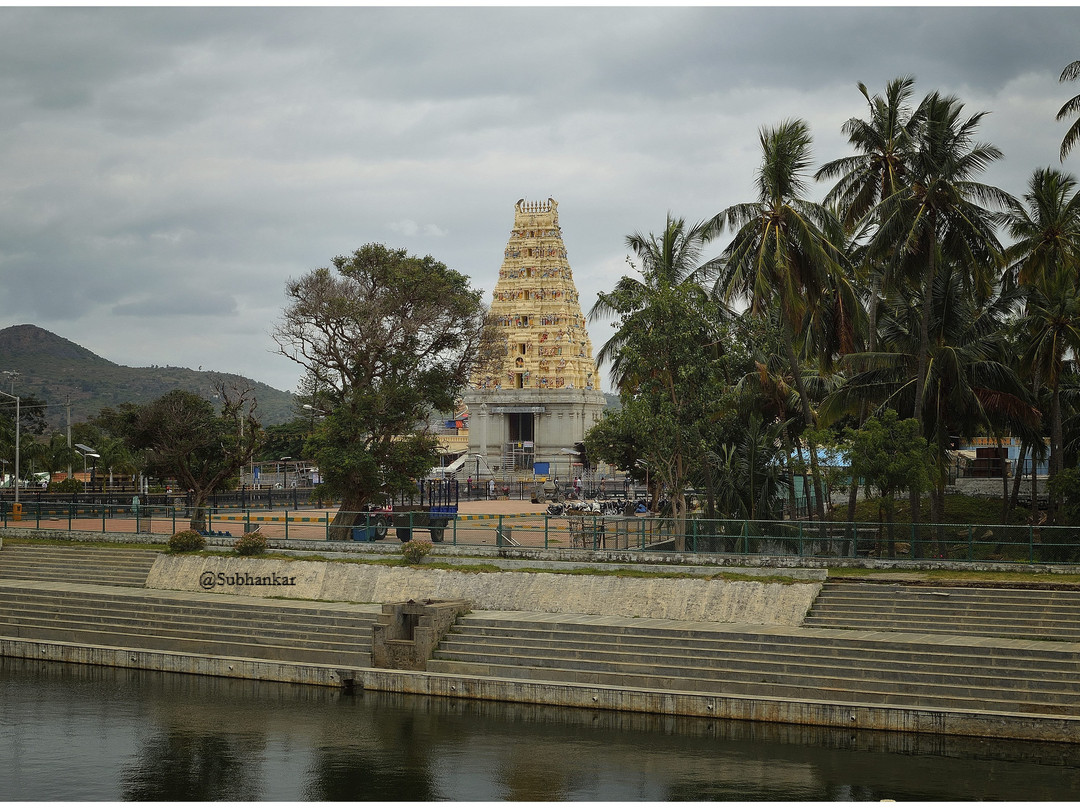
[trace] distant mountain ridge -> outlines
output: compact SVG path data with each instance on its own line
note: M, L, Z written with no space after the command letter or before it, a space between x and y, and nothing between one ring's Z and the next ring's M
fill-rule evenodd
M35 325L25 324L0 329L0 371L16 372L15 393L22 396L35 396L48 403L47 417L51 426L59 428L66 423L65 404L70 400L72 422L79 422L94 416L104 407L116 407L125 402L145 404L175 389L184 389L211 399L220 383L253 391L258 403L257 415L264 426L286 422L294 418L294 395L240 375L211 371L199 371L173 366L136 368L116 364L73 342ZM11 389L11 376L0 374L0 388L7 392Z

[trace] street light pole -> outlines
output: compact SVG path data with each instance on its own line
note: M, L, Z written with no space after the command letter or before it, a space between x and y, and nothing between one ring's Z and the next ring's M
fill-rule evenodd
M19 486L20 464L20 397L0 391L0 395L15 399L16 404L15 417L15 489L14 502L19 504Z

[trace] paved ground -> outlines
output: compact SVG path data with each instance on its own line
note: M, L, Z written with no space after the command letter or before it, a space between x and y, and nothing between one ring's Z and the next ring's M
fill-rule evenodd
M572 532L570 521L563 519L545 520L546 504L534 504L528 500L506 499L461 501L459 505L459 519L445 531L444 542L477 545L495 545L498 526L510 529L515 541L526 546L570 547L585 540L578 524ZM238 536L249 526L258 529L269 538L297 540L326 541L327 520L333 518L336 508L335 509L225 511L212 517L209 527L212 531ZM69 520L66 515L44 517L38 522L32 516L20 523L10 523L10 527L17 527L98 532L136 533L136 520L126 515L109 518L77 518ZM178 515L175 521L171 518L142 518L137 526L142 533L167 534L186 528L186 520ZM392 529L382 542L398 544L398 538ZM616 540L609 521L610 538L606 535L602 537L611 547ZM418 538L428 538L427 530L417 530Z

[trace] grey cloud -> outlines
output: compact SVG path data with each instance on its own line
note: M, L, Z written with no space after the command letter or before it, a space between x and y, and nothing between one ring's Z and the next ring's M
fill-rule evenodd
M190 324L210 313L235 328L235 355L257 364L269 348L268 326L282 306L284 282L373 240L436 256L491 293L512 219L515 199L557 197L575 279L583 293L609 287L624 270L625 233L660 229L668 210L695 221L752 196L758 128L792 116L810 121L819 162L848 152L839 125L865 110L856 81L878 93L896 74L915 74L919 94L935 89L959 93L971 110L992 109L983 130L1008 156L987 178L1018 194L1033 167L1053 162L1063 128L1052 120L1057 106L1078 89L1056 84L1060 69L1075 57L1076 8L659 8L361 7L351 8L3 8L0 17L0 318L58 329L66 322L128 351L145 345L143 364L182 364L181 356L204 356L204 346L143 340L170 315ZM293 386L295 370L266 363L278 386Z

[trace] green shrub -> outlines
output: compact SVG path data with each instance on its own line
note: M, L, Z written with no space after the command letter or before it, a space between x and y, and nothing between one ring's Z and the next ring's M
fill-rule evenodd
M433 548L433 543L425 539L415 539L402 544L402 553L406 562L410 564L417 564L421 562L425 556L431 552Z
M50 482L47 489L49 492L68 493L82 493L85 487L83 482L73 477L56 482Z
M205 538L196 531L190 529L174 533L168 541L168 545L170 552L179 553L185 552L200 551L204 549L206 545Z
M267 538L257 530L250 532L246 533L233 544L234 548L237 554L244 556L260 555L267 550Z

